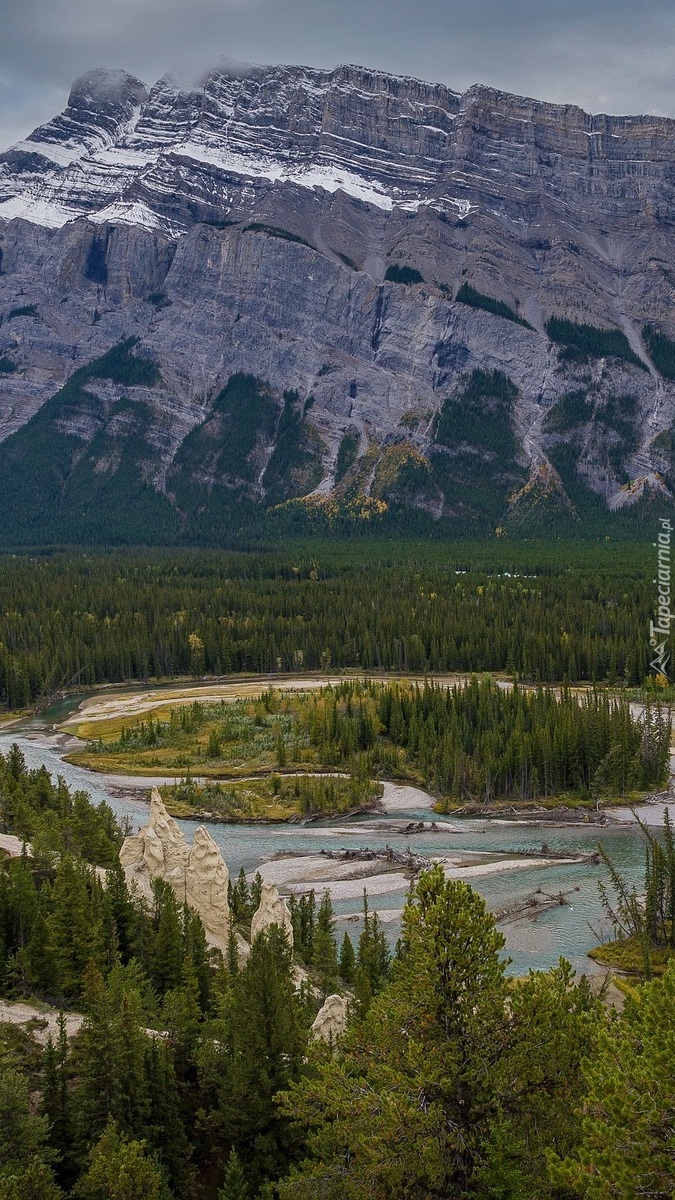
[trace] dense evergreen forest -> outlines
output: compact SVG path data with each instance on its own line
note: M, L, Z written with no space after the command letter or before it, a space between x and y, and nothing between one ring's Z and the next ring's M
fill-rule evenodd
M423 544L356 541L352 544L291 543L281 549L246 553L130 550L96 554L74 551L0 559L0 706L12 710L34 706L62 688L83 689L102 683L242 672L299 672L344 669L406 672L503 671L533 682L589 680L640 685L647 674L650 654L646 633L654 604L650 545L600 542L585 546L509 544Z
M646 707L644 721L632 716L628 701L593 690L580 697L563 687L559 695L547 688L501 687L489 677L475 678L451 687L350 680L298 695L267 688L257 700L172 707L167 721L151 716L88 743L86 752L73 754L69 760L105 772L179 772L186 775L223 775L285 769L292 771L337 770L352 777L342 782L346 808L370 799L370 781L378 775L422 784L449 805L471 801L536 800L572 794L584 800L659 789L667 783L672 722L659 705ZM305 812L320 812L326 803L315 779L304 796ZM208 805L183 784L175 796L185 802L193 795L202 808ZM119 728L119 720L90 723L91 730ZM285 785L302 800L301 782L296 778ZM219 812L218 796L212 789L207 798ZM333 807L338 808L334 781L330 780ZM275 793L282 792L282 780L277 777Z
M583 977L577 982L567 964L514 981L505 977L502 937L481 898L464 883L446 880L440 866L418 876L405 907L401 938L392 962L377 921L365 910L358 947L345 938L338 954L330 898L303 897L292 905L296 961L278 926L256 937L247 958L209 953L200 918L158 882L150 904L130 893L115 854L121 835L109 810L95 810L38 771L27 771L18 750L0 759L4 828L23 836L32 829L36 852L0 863L1 994L17 997L37 996L63 1006L56 1032L41 1045L31 1029L0 1023L0 1200L364 1200L632 1200L640 1194L667 1200L675 1188L672 1152L672 1044L675 1037L675 971L671 964L660 979L630 987L624 1013L610 1017ZM337 987L353 994L347 1031L335 1046L310 1040L310 1025L322 996ZM233 922L245 930L260 891L241 875L230 888ZM84 1014L77 1033L65 1021L72 1009Z

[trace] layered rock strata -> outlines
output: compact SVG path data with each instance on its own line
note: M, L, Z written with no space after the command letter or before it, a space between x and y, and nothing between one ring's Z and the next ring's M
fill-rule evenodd
M244 67L224 63L187 89L166 76L151 88L124 72L93 71L75 83L65 112L0 157L0 443L2 499L15 535L32 505L36 535L74 529L88 495L123 509L130 478L147 505L142 530L216 524L228 496L272 505L303 497L315 504L365 497L375 506L403 504L457 520L479 513L493 527L505 516L555 507L573 517L590 489L619 514L653 496L669 504L675 477L675 207L675 122L663 117L589 115L573 105L554 105L477 86L461 95L444 86L358 68ZM582 349L551 338L551 316L610 335ZM496 448L474 420L460 420L472 386L488 424L497 415L503 426ZM95 365L124 343L155 370ZM232 384L241 376L256 377L255 393Z

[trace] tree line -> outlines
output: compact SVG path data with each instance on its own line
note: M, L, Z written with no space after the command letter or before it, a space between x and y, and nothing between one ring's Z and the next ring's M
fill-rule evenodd
M151 763L159 770L163 764L155 756L157 748L187 748L185 726L194 729L211 720L209 742L217 743L224 769L234 764L269 765L274 744L275 766L280 769L337 769L350 774L349 797L355 805L369 796L369 780L378 776L403 778L420 783L448 802L541 799L571 793L585 800L604 795L618 796L658 789L667 783L671 726L669 711L657 702L646 704L643 717L633 715L628 701L593 688L579 696L565 686L559 689L499 685L489 676L475 677L449 688L426 680L423 684L350 679L304 693L283 695L268 687L257 701L199 705L196 701L179 716L175 709L167 721L150 718L122 728L118 741L88 743L86 758L111 755L117 767L147 765L137 752L152 751ZM322 790L315 780L306 782L307 802L318 805ZM193 745L193 757L183 759L188 769L198 772L202 761ZM290 781L299 800L303 795L301 781ZM259 749L267 744L267 761ZM208 744L205 753L212 766Z
M85 689L101 683L233 673L292 673L349 669L402 672L504 671L530 681L590 680L641 685L648 673L650 652L646 635L655 597L643 548L577 550L432 546L400 548L355 543L352 547L307 546L287 553L112 552L107 555L68 553L31 557L5 556L0 574L0 706L13 710L34 706L62 689Z

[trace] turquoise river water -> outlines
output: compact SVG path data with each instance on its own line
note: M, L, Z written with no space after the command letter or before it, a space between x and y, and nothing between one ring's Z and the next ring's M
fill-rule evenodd
M373 829L373 818L360 818L349 823L350 832L345 834L346 822L304 825L209 825L209 831L222 850L232 876L243 866L247 873L254 872L265 858L281 852L306 852L357 846L407 848L428 856L453 854L459 851L498 852L539 848L544 840L551 848L568 848L591 852L601 843L624 876L640 888L644 870L644 839L628 811L616 811L606 826L538 826L517 822L443 818L443 830L402 836ZM500 926L506 939L505 953L511 960L508 970L514 973L555 965L561 955L568 959L579 973L598 971L586 953L607 933L597 883L607 875L604 867L585 864L557 865L520 868L470 879L494 912L511 906L538 888L549 894L564 893L570 903ZM0 734L0 752L6 753L13 741L19 744L30 767L45 766L54 777L61 775L70 787L87 791L94 802L106 801L119 817L126 817L137 829L147 818L147 803L90 772L62 761L53 728L83 697L75 697ZM352 899L335 901L340 937L345 927L357 938L360 924L346 919L358 912L359 904ZM405 896L401 891L373 897L370 907L390 917L399 912ZM660 805L642 810L650 824L659 825L663 819ZM431 818L429 810L406 811L398 814L408 820ZM384 926L394 941L399 929L397 916ZM196 823L180 821L189 841Z

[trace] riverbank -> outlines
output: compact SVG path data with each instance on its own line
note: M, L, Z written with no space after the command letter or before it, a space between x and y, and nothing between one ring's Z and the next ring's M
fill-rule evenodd
M605 968L585 956L600 939L590 931L604 929L604 917L598 894L598 880L608 881L605 869L582 862L567 865L535 857L544 841L554 850L594 851L600 842L631 884L641 885L644 874L643 843L630 810L616 810L605 826L546 822L545 831L533 820L439 817L432 811L433 797L422 789L389 780L382 786L385 814L309 824L247 824L209 825L210 834L221 848L233 879L242 867L250 878L272 856L283 850L295 855L353 846L409 849L426 857L456 860L466 855L460 875L483 895L489 908L496 913L518 904L540 886L546 893L570 892L571 903L503 926L508 974L526 974L528 970L553 967L563 955L578 973L604 974ZM149 788L155 779L96 775L65 762L62 754L68 740L55 732L51 711L0 736L0 751L6 755L12 743L17 742L30 768L45 767L54 778L61 774L71 788L88 791L96 803L105 802L133 830L147 822ZM386 890L371 896L371 911L377 912L393 945L399 935L401 911L410 882L401 871L397 890ZM334 898L339 936L352 929L368 879L354 885L359 891L351 900ZM487 867L510 858L512 867L466 875L466 867ZM641 818L662 825L659 805L641 810ZM196 821L178 821L191 841Z
M372 677L367 684L330 675L287 679L283 687L260 689L262 681L229 682L216 688L162 690L81 702L62 727L87 740L70 746L66 758L71 764L109 776L166 777L176 780L174 815L189 816L204 814L204 820L281 820L299 815L337 815L369 809L367 776L394 778L425 789L428 780L436 781L436 811L449 816L559 824L603 824L609 810L643 803L647 792L617 795L628 781L621 775L603 797L589 795L592 761L579 779L551 755L548 741L539 746L531 777L515 779L512 771L492 763L496 798L482 803L486 730L476 733L470 756L461 770L437 749L451 725L463 746L457 713L481 697L482 713L490 703L512 737L512 706L504 695L513 685L509 680L475 681L449 698L450 710L439 699L440 693L423 693L409 688L413 678L407 676L403 688L391 687L391 677ZM583 750L581 695L525 699L519 695L514 699L528 711L541 704L560 722L563 705L577 754ZM334 786L306 781L341 772L354 771L349 798L318 795ZM303 791L316 790L317 796L296 794L296 805L283 782L270 794L269 779L284 780L287 775L304 778ZM608 724L610 710L596 699L585 701L590 719ZM541 770L552 794L534 799ZM462 790L474 798L462 806L450 798ZM640 777L643 788L658 781L646 768ZM467 681L459 675L435 679L443 685ZM639 715L634 714L631 738L639 737ZM179 793L198 786L206 798ZM435 704L433 721L426 707ZM197 786L190 779L197 774L202 782ZM235 787L246 779L247 788Z

